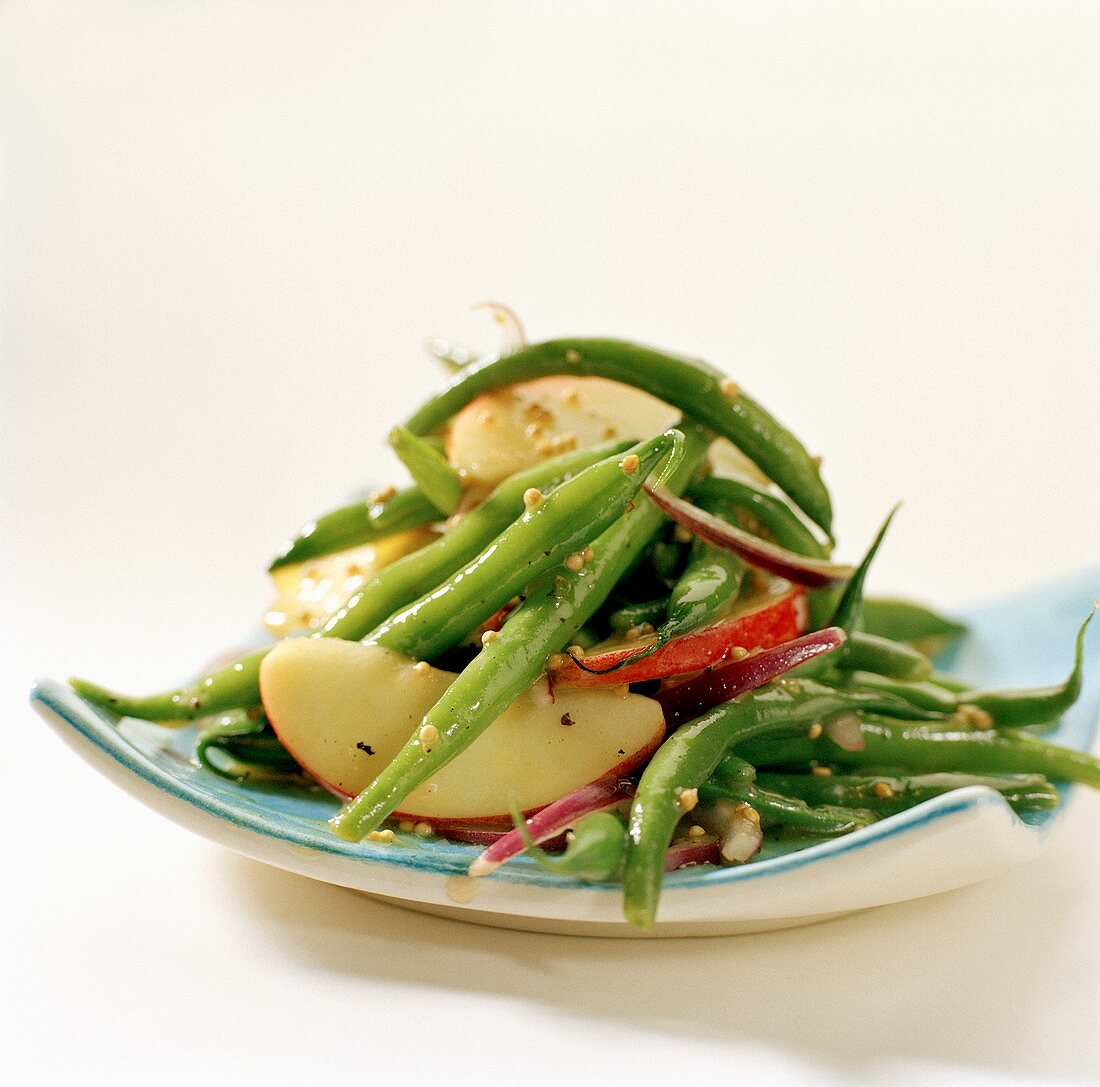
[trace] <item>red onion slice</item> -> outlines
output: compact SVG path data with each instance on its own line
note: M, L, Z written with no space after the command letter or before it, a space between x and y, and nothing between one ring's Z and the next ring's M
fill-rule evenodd
M653 697L661 704L669 727L693 718L706 710L744 694L773 680L808 660L839 648L847 637L841 628L829 627L806 635L741 660L729 663L685 682L658 691Z
M447 840L488 847L493 845L510 832L502 829L496 830L473 826L455 825L438 825L433 829L436 835ZM543 840L542 847L549 851L557 851L563 849L565 845L564 834Z
M632 785L615 778L607 778L588 784L553 802L527 819L526 823L530 836L537 845L560 834L585 815L613 807L632 795ZM486 875L505 862L524 852L526 846L518 830L514 828L493 841L469 866L469 875L473 877Z
M700 864L718 864L720 860L719 843L716 837L709 835L696 839L689 839L673 844L666 852L664 864L664 872L670 872L683 867Z
M716 546L735 553L751 565L809 588L821 588L848 580L855 571L852 566L802 556L736 527L662 488L645 486L646 493L662 511L694 535Z
M504 830L496 830L473 826L451 825L440 825L433 828L434 834L447 840L483 846L491 846L508 832Z

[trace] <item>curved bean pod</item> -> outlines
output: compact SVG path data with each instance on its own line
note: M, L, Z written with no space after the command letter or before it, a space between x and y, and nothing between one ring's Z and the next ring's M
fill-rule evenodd
M425 434L435 430L481 393L527 380L554 375L599 376L639 388L680 409L734 443L823 530L830 534L832 517L831 502L816 465L797 438L750 397L706 363L624 341L609 339L562 339L529 346L506 356L478 360L455 375L405 424L413 433Z
M725 703L673 732L655 754L641 775L627 822L628 845L624 873L624 913L628 921L644 930L654 926L663 876L665 854L680 818L693 807L697 797L696 791L713 772L728 747L768 729L758 713L759 692L751 692L738 700Z
M624 872L625 912L628 921L644 929L653 927L660 893L663 858L677 821L689 809L681 797L704 783L712 775L729 748L762 736L770 738L757 747L769 748L780 737L803 734L813 722L875 699L905 713L923 713L903 701L886 695L860 696L855 698L807 679L784 678L718 706L676 730L656 752L640 778L628 821L629 844ZM759 763L745 750L736 752L755 767Z
M548 855L536 845L522 816L517 810L513 815L515 828L524 843L527 854L546 870L588 882L602 882L613 878L620 868L626 845L626 836L622 819L608 811L594 812L584 816L566 837L567 844L564 852L555 856Z
M1020 727L1051 722L1059 717L1075 703L1080 694L1083 680L1084 644L1087 630L1096 612L1095 606L1079 628L1075 641L1074 662L1070 673L1063 683L1041 688L1006 690L970 690L958 695L959 702L976 706L990 715L997 726Z

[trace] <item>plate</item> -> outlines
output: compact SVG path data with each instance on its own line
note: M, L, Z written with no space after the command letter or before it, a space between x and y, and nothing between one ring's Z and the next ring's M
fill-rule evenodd
M65 742L98 771L152 809L200 835L254 859L307 877L355 889L406 907L488 925L569 934L630 937L732 934L790 927L882 905L935 894L984 880L1037 855L1073 789L1060 786L1063 803L1055 811L1019 819L997 793L977 787L955 791L848 835L798 848L797 843L768 842L760 860L740 867L684 869L667 876L655 930L643 934L624 921L618 884L589 885L560 878L521 858L489 876L473 881L464 875L476 847L400 834L396 844L342 842L325 825L337 802L320 788L238 785L199 769L190 756L195 736L191 729L172 730L110 715L79 698L66 684L44 679L33 690L32 703ZM966 615L972 631L944 663L981 685L1018 685L1055 682L1068 673L1075 631L1100 590L1100 567L976 609ZM1092 747L1100 714L1099 630L1090 631L1085 688L1079 701L1050 735L1055 741L1082 749Z

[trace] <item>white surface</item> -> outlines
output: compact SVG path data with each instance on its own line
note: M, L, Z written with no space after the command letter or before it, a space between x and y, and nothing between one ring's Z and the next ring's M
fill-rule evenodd
M250 627L267 594L261 568L277 537L390 463L378 455L382 433L437 377L417 347L429 333L476 330L464 307L488 295L517 305L533 334L616 333L710 355L825 454L844 548L854 554L896 497L907 503L877 570L876 587L913 590L945 605L999 592L1094 561L1100 535L1098 405L1100 14L1093 5L816 5L8 4L0 7L0 508L12 643L4 657L0 805L5 833L5 961L0 973L5 1061L113 1074L116 1082L176 1082L237 1067L286 1079L291 1065L324 1075L489 1076L661 1078L717 1074L752 1083L1085 1083L1100 1069L1100 802L1083 796L1043 860L979 888L801 931L725 940L637 945L491 932L396 911L231 857L156 818L91 774L36 721L21 699L33 674L79 671L134 689L171 681Z

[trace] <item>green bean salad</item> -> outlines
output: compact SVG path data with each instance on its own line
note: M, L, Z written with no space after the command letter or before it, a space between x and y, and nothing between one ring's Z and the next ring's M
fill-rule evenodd
M388 437L411 480L316 517L270 563L278 598L264 618L273 642L170 692L132 698L78 678L71 685L87 700L116 714L197 729L195 757L207 771L241 783L301 774L342 798L331 828L341 839L407 845L411 836L440 836L482 847L469 869L478 878L524 854L567 880L620 882L626 919L644 929L655 924L664 873L684 866L751 864L769 835L806 842L849 833L951 790L975 784L994 789L1020 814L1052 808L1058 780L1100 786L1100 760L1041 738L1081 693L1085 614L1067 678L1044 689L984 690L937 671L931 659L966 632L962 624L906 600L864 598L864 580L893 514L854 566L833 557L832 505L816 458L739 384L702 361L619 340L563 338L480 358L436 340L432 351L454 371L436 394Z

